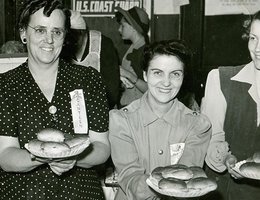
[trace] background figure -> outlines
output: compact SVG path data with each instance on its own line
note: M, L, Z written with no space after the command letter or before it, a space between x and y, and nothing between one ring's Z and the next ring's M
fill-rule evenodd
M109 131L109 138L111 145L111 155L117 171L119 173L118 180L120 187L115 200L126 200L160 199L160 196L147 186L146 181L153 169L160 166L165 166L178 163L190 166L203 166L206 153L209 144L211 133L211 125L207 117L191 110L182 104L176 97L180 90L183 82L186 67L190 64L191 55L189 50L182 41L176 40L168 40L155 43L147 47L144 51L144 63L143 68L145 81L147 81L148 89L140 99L134 101L130 104L120 110L114 110L110 111ZM176 154L171 154L170 151L179 147L183 150Z
M128 10L124 10L118 6L117 8L118 12L116 14L116 18L119 24L119 32L123 40L127 40L131 41L131 45L123 57L120 69L120 78L122 82L123 86L123 91L120 102L121 106L127 105L136 99L140 98L147 89L147 85L143 78L143 73L141 65L142 61L143 53L144 46L149 43L149 39L147 34L149 29L149 21L148 14L142 9L138 7L134 7Z
M2 45L1 49L1 53L4 54L10 54L21 53L25 53L26 51L26 49L23 43L19 41L8 41Z
M206 159L207 164L212 170L208 169L208 176L216 179L218 186L218 190L211 193L206 199L215 200L253 200L260 199L260 181L248 179L240 179L241 175L236 173L232 168L238 161L245 160L253 155L255 152L260 151L260 131L259 127L260 121L260 57L260 10L252 18L250 22L246 23L248 43L248 47L252 61L245 65L233 67L222 67L212 70L208 75L204 98L202 102L202 113L206 114L210 119L212 123L213 133Z
M115 48L113 43L111 39L105 36L98 31L94 30L89 30L87 26L85 21L79 12L71 10L71 29L68 35L67 39L67 43L64 48L62 53L64 58L71 62L75 64L84 66L88 67L90 66L100 72L104 82L107 88L107 96L110 109L114 108L119 102L120 85L119 64L119 59Z
M31 0L26 2L19 18L20 38L27 47L28 53L28 60L16 68L5 73L1 74L0 85L0 172L1 187L0 194L2 199L18 199L25 200L48 199L56 200L65 199L75 200L82 199L104 199L104 195L95 170L92 167L105 162L110 154L110 145L108 139L108 109L105 87L98 72L90 67L84 67L70 64L59 58L66 34L70 27L70 11L64 8L60 0ZM77 156L58 159L53 159L36 157L29 153L24 147L26 143L37 138L37 133L46 128L58 129L67 135L74 136L80 133L88 134L91 144L83 153ZM86 106L78 106L78 103ZM78 119L76 113L80 113Z

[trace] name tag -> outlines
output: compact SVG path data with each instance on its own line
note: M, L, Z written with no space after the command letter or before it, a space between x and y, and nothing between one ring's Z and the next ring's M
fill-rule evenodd
M171 161L171 165L176 164L177 164L183 153L185 145L185 143L178 143L174 144L171 144L170 147Z
M85 101L83 91L82 89L77 89L71 92L70 91L71 103L72 116L73 120L74 132L78 134L84 134L88 133L88 123L86 111Z

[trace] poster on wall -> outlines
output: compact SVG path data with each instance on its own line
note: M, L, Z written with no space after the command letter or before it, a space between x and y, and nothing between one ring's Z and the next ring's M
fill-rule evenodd
M73 0L72 3L72 9L81 12L82 16L89 17L95 17L114 16L115 8L119 6L120 7L126 10L127 10L135 6L142 8L143 8L143 1L145 0Z
M206 16L213 15L223 15L238 14L242 14L249 15L253 14L260 9L260 0L205 0L205 14Z
M180 14L180 8L181 6L189 4L189 0L154 0L154 14L159 15L165 15ZM165 6L166 5L168 6Z

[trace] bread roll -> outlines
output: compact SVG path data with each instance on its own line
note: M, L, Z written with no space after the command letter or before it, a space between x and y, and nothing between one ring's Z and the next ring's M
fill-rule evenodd
M62 153L66 151L70 151L70 147L66 144L65 143L51 142L43 142L41 146L41 149L42 147L44 153L52 155L50 154L58 154Z
M193 174L193 177L191 178L205 177L206 179L207 176L203 169L200 167L196 166L192 166L188 168L192 171Z
M172 165L166 168L162 171L162 176L165 178L170 178L170 177L182 180L188 180L192 178L193 177L193 173L192 172L187 166L183 165L176 164L178 165Z
M260 163L260 152L255 152L257 153L254 153L253 157L253 161L257 163Z
M63 132L60 131L52 128L48 128L41 130L37 135L37 139L44 142L64 142L65 138Z
M88 136L83 136L84 135L80 136L75 136L74 138L67 140L65 140L65 143L71 148L81 144L86 141L88 140Z
M239 169L242 173L251 174L259 175L260 178L260 163L251 162L247 162L243 164L242 164Z
M200 177L192 179L187 183L187 188L190 189L195 189L197 190L202 189L200 190L204 189L211 188L211 190L215 190L217 187L217 186L216 182L208 178L204 177Z
M161 167L157 167L151 172L154 173L161 173L164 169L166 167L163 167L159 166Z
M173 178L163 178L165 179L161 179L158 184L158 187L163 190L172 191L176 191L183 192L187 191L187 187L186 183L182 180L177 179Z
M43 150L42 146L43 142L36 139L29 141L28 146L28 150L34 152L39 152L39 153L43 152Z

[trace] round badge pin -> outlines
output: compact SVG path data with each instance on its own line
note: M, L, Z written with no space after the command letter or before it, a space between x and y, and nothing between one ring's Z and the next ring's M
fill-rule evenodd
M54 114L58 111L57 110L56 106L52 105L53 106L50 106L48 111L50 112L48 113Z

